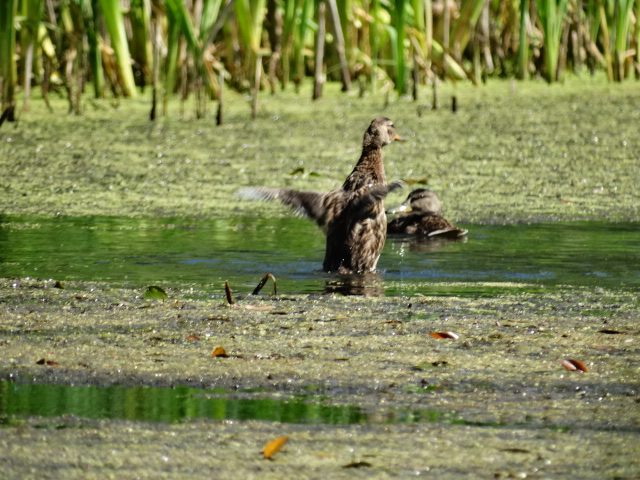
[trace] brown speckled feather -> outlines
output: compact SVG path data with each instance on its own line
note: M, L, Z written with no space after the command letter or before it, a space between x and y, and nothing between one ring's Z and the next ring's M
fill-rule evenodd
M401 214L388 223L387 228L387 232L391 234L405 234L429 237L437 237L458 238L464 236L468 231L459 228L451 222L445 219L441 214L441 204L435 192L427 189L418 189L411 192L399 210L410 208L410 213Z
M306 192L284 189L257 187L242 190L241 194L246 197L268 199L276 199L313 219L324 231L327 236L326 251L323 266L324 271L350 273L374 271L386 238L386 216L384 206L384 200L389 192L402 187L401 182L387 185L382 156L382 147L396 140L403 140L396 133L392 120L382 117L374 119L364 135L362 154L355 168L345 181L342 187L328 192Z

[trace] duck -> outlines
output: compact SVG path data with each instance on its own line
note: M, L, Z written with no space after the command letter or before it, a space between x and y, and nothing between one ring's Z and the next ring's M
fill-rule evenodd
M387 233L394 234L414 235L419 237L459 239L467 234L468 230L459 228L442 216L442 204L436 193L432 189L420 188L410 192L405 201L398 207L389 211L388 213L405 212L391 220L387 226Z
M401 181L387 183L382 154L382 148L396 141L404 140L396 131L393 121L385 117L379 117L372 121L363 136L362 153L357 163L340 188L325 192L300 191L282 188L254 187L242 189L239 194L246 198L268 200L277 200L301 214L315 221L326 235L326 249L323 264L323 271L349 274L374 272L386 239L387 223L384 201L389 193L404 186Z

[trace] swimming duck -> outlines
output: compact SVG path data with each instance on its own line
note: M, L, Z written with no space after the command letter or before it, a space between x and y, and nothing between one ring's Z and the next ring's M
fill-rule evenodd
M457 238L462 237L469 231L459 228L442 216L442 205L436 193L429 189L420 188L410 192L404 203L397 208L390 211L389 213L394 213L398 211L408 212L400 215L393 219L387 226L387 232L394 234L408 234L412 235L436 238Z
M362 153L358 162L351 173L340 188L327 192L311 192L277 188L255 187L241 190L240 195L247 197L271 200L275 199L316 221L326 235L326 250L323 265L323 271L346 273L374 272L385 241L387 228L384 201L388 193L403 186L402 182L387 184L382 157L382 148L390 143L404 140L396 132L393 122L389 118L381 117L373 120L364 135Z

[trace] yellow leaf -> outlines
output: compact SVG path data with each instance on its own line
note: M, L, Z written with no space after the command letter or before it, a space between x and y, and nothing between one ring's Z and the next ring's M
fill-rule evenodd
M226 353L226 351L223 347L219 346L220 347L215 348L211 356L214 357L221 357L226 358L230 356Z
M273 440L267 443L264 448L262 452L265 459L271 459L274 454L281 450L281 449L287 442L290 437L281 437Z

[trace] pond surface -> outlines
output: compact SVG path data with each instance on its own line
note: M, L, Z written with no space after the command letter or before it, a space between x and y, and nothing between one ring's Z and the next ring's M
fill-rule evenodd
M177 287L196 284L210 290L212 294L223 294L223 282L228 280L236 293L250 293L266 272L272 273L277 279L279 293L291 294L332 292L395 295L493 295L509 289L533 290L561 285L598 286L615 289L640 287L640 223L562 222L544 224L460 225L470 231L465 242L418 242L414 239L389 237L379 264L380 273L366 278L332 275L320 271L324 253L324 237L313 223L301 218L239 218L215 220L163 219L137 219L114 217L68 217L0 216L0 275L4 277L27 277L61 280L106 281L115 286L148 286ZM273 288L267 284L264 293Z
M264 398L254 398L249 394L230 394L224 389L204 389L181 386L173 388L112 386L108 387L34 384L18 384L0 380L0 417L20 415L33 415L47 417L73 415L83 418L120 419L144 421L178 422L193 418L276 421L286 423L345 425L376 422L428 422L445 421L453 423L464 422L452 416L433 409L399 412L388 418L377 415L369 415L356 406L337 406L321 404L322 396L314 395L298 395L294 398L283 400Z
M122 419L144 421L176 422L191 418L198 418L275 421L289 423L353 424L366 422L367 416L356 406L329 406L309 402L302 397L286 401L279 401L270 399L232 398L222 389L210 390L185 387L168 388L150 387L40 385L36 384L19 385L12 382L0 382L0 416L13 415L34 415L46 417L68 415L74 415L84 418Z

